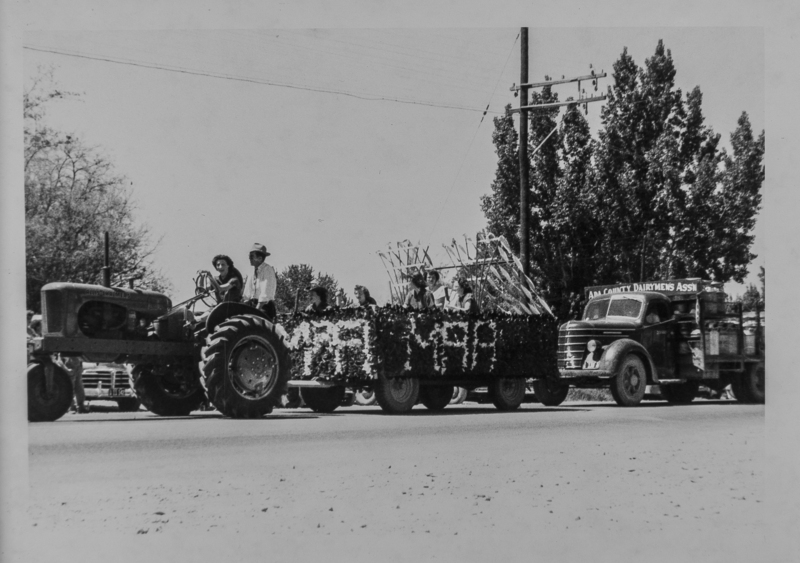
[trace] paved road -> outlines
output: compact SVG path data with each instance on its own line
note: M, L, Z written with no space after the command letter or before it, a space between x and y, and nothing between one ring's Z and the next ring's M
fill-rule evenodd
M330 415L284 410L258 421L222 419L215 413L168 419L145 413L69 415L54 423L30 424L30 561L73 561L64 554L80 554L80 561L309 561L507 560L518 561L754 561L764 547L764 407L702 401L682 407L656 403L625 409L604 403L574 404L556 409L528 403L517 413L499 413L490 406L465 404L435 415L418 406L409 416L384 416L378 408L347 408Z

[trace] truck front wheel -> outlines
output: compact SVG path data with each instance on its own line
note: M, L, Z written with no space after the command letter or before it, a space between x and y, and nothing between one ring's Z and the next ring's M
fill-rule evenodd
M67 413L72 402L73 388L68 374L56 365L52 365L53 373L52 388L48 391L46 381L45 364L37 362L29 365L27 373L28 393L28 421L33 422L55 421Z
M287 349L272 323L261 317L253 315L239 315L220 323L209 337L208 346L203 349L203 368L210 400L220 413L231 418L257 418L270 413L280 400L287 387L290 374L290 360Z
M566 398L569 392L569 386L561 384L548 378L538 379L533 381L533 389L536 397L543 406L559 406Z
M515 410L520 406L524 399L526 390L526 380L522 378L497 378L491 382L488 388L492 402L497 409L503 411L510 411Z
M429 385L427 386L422 386L420 390L420 402L428 409L434 411L441 411L451 402L454 392L454 387L451 385Z
M687 404L692 402L697 395L699 388L699 382L695 381L688 381L678 384L660 385L660 391L662 396L667 402L675 404Z
M376 385L375 394L379 405L385 411L392 414L404 414L410 411L416 403L419 396L420 389L419 380L415 378L406 377L400 378L389 378L380 373Z
M618 405L623 406L634 406L639 404L642 400L644 396L646 388L646 373L644 364L640 358L633 354L629 354L622 362L616 375L612 378L610 388L612 396Z

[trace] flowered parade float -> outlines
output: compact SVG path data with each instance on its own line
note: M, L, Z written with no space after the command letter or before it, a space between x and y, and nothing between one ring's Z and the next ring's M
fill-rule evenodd
M473 389L485 386L493 403L500 410L516 410L524 399L527 380L542 381L557 376L556 354L558 329L556 320L502 237L483 236L474 240L468 238L444 247L452 264L434 267L427 249L404 241L379 253L389 274L392 304L382 307L341 308L314 315L299 313L279 318L283 339L293 360L289 387L298 387L307 406L316 412L331 412L342 403L346 388L372 390L382 410L395 414L407 413L419 402L431 410L440 410L449 404L455 388ZM457 310L415 311L403 307L407 281L412 274L432 270L469 279L482 313L472 314Z

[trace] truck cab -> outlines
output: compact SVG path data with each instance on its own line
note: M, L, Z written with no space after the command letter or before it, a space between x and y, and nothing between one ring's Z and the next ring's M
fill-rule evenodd
M647 385L659 385L663 397L670 402L685 403L694 399L700 383L722 389L730 383L739 401L764 403L764 358L760 346L747 346L741 308L731 312L720 284L698 280L671 280L667 281L590 287L585 290L589 300L580 319L567 322L560 327L558 345L558 380L550 385L585 387L609 387L616 402L623 406L637 405L642 399ZM759 325L754 334L764 339Z

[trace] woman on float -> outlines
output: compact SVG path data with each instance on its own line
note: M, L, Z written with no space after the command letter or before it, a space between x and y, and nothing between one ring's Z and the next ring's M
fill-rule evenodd
M412 309L421 310L430 309L434 308L434 302L431 293L427 290L425 281L421 273L415 273L409 281L409 290L406 296L404 306Z
M427 278L428 290L431 294L433 298L435 307L438 309L444 309L449 302L450 297L449 292L449 288L441 282L441 274L436 270L429 270L426 276Z
M366 307L372 305L376 307L377 303L375 299L371 297L369 290L365 287L356 284L355 289L355 293L359 306Z
M319 286L311 288L311 292L312 302L303 310L307 313L321 314L329 310L330 308L328 304L328 294L326 288Z
M480 308L472 293L472 288L466 280L462 278L457 278L454 282L454 288L459 296L456 301L456 305L452 305L448 307L449 309L465 311L471 314L477 314L480 312Z

